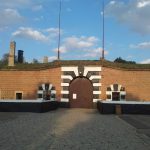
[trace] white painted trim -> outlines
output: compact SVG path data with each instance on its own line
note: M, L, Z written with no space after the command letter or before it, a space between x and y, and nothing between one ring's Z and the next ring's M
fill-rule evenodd
M61 91L61 94L69 94L69 91Z
M74 78L70 75L61 75L61 79L68 79L72 80Z
M61 67L61 71L74 71L75 75L78 76L79 76L78 69L78 67Z
M103 101L101 99L93 99L93 102Z
M43 91L42 90L38 90L37 94L43 94Z
M44 91L45 89L45 84L42 84L42 87Z
M56 94L56 90L51 90L51 94Z
M107 99L107 101L112 101L112 93L115 92L119 92L120 94L120 101L127 101L125 99L121 99L121 95L125 95L126 97L126 91L106 91L106 95L111 95L111 99Z
M91 75L89 79L91 80L96 79L101 79L101 76L97 75Z
M33 103L37 103L50 102L54 100L45 100L41 99L29 100L13 100L7 99L9 100L4 99L6 100L0 100L0 104L2 102L15 102L19 103L17 102L24 103L29 102Z
M112 93L112 91L106 91L106 95L111 95Z
M101 91L93 91L93 94L101 94Z
M69 86L69 83L61 83L61 86Z
M93 99L93 102L95 102L99 101L99 99Z
M112 94L114 92L118 92L122 95L126 95L126 91L106 91L106 94Z
M111 89L111 91L114 91L114 89L113 85L110 85Z
M105 103L118 104L150 104L150 102L148 101L102 101L100 102Z
M84 72L83 76L86 76L89 71L101 71L101 67L96 67L92 66L94 67L84 67Z
M120 91L122 86L123 85L118 85L118 91Z
M120 91L120 95L126 95L126 91Z
M93 83L93 86L101 86L101 83Z
M111 101L113 100L111 99L106 99L106 101L110 102Z
M67 98L61 98L61 102L69 102L69 99Z
M51 90L53 86L52 84L49 84L49 90Z

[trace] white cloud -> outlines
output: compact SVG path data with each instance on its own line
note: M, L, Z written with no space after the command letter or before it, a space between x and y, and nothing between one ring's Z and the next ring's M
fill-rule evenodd
M101 56L102 52L102 48L98 47L97 46L98 39L96 37L92 36L88 37L82 36L79 37L75 36L71 36L73 37L69 37L65 38L61 46L60 47L60 52L63 53L67 53L71 56L73 51L74 58L83 59L93 59L98 57L99 58ZM57 52L58 50L58 48L55 48L53 51ZM108 51L105 51L105 55L109 54L108 53Z
M21 22L23 19L23 18L20 14L16 9L2 9L4 10L0 10L0 16L1 20L0 23L0 27L2 27L11 25L21 23Z
M29 27L20 27L18 30L12 33L12 36L16 37L27 38L25 39L30 39L43 42L48 42L54 40L55 37L56 39L57 33L57 28L50 28L41 30L37 30Z
M55 56L50 56L49 58L48 56L48 61L50 61L50 62L57 59L57 57Z
M109 1L111 2L108 4L113 5L117 2L115 1Z
M85 58L92 58L101 57L102 55L102 48L101 47L97 47L99 48L88 50L86 50L84 55L82 56ZM106 56L108 53L108 51L105 50L104 53Z
M131 43L130 48L139 49L149 49L150 51L150 42L141 42L143 43L139 43L135 45L136 44L132 44Z
M34 21L40 21L44 19L44 16L42 16L34 18Z
M25 7L31 5L32 1L31 3L32 0L1 0L0 4L0 8L18 8Z
M46 28L48 29L44 29L43 31L49 33L49 36L54 37L58 37L59 32L59 28ZM61 28L60 30L60 34L62 35L63 34L63 30Z
M41 5L36 5L32 7L32 10L35 11L39 11L43 9L43 6Z
M137 4L137 7L140 8L145 7L149 5L150 5L150 1L148 0L141 0L143 1L139 1Z
M73 37L69 37L64 40L64 42L67 48L72 49L86 49L91 47L95 45L98 40L97 38L93 36L89 37L81 36L82 37L71 36Z
M59 50L61 54L62 53L65 53L69 50L65 47L67 46L60 46ZM57 52L58 50L58 48L56 48L52 51Z
M43 34L39 31L35 30L31 28L28 28L20 27L19 30L15 31L17 32L12 33L13 36L18 37L24 38L31 39L44 42L48 41L48 38Z
M145 60L144 60L139 63L143 64L150 64L150 58Z
M121 0L122 1L114 0L107 5L105 11L107 16L114 17L119 23L126 24L129 28L135 32L136 32L143 35L144 34L150 34L150 16L149 18L150 10L150 1L148 0L129 0L129 2Z

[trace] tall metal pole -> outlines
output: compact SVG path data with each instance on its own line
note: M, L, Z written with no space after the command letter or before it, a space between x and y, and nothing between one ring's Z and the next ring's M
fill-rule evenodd
M60 35L61 21L61 0L60 0L59 13L59 29L58 42L58 54L57 59L60 60Z
M102 59L106 58L104 56L105 42L105 19L104 6L104 0L103 1L102 7L103 11L102 9L103 13L102 11L103 15L103 33L102 38L103 36L102 41Z

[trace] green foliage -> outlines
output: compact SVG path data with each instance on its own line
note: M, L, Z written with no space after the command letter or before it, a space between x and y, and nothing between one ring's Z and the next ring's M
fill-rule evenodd
M2 58L0 62L3 66L4 65L8 64L8 60L9 54L7 53L5 53Z
M113 61L119 63L132 64L136 64L136 62L134 61L129 61L125 60L120 57L117 58Z
M40 62L38 60L34 58L32 62L34 63L32 64L38 64Z
M104 60L75 60L65 61L61 60L63 61L54 61L49 63L43 64L45 63L31 63L17 64L16 63L14 67L8 67L8 65L1 65L0 63L0 70L23 70L27 71L32 70L42 70L50 68L55 68L65 66L101 66L111 68L126 70L150 70L150 64L134 64L124 63L120 63L112 62Z
M134 64L136 64L136 62L134 61L127 61L123 59L120 57L118 59L117 57L114 61L114 62L119 63Z

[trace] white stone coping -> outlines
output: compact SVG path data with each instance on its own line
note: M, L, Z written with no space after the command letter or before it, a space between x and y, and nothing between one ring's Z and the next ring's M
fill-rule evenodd
M115 104L150 104L150 101L106 101L108 100L104 101L98 100L99 101L102 103L106 103Z
M69 94L69 91L65 90L67 91L61 91L61 94Z
M0 100L0 104L2 102L8 102L21 103L41 103L46 102L57 101L55 100L38 100L34 99L36 100Z
M61 102L69 102L69 99L67 98L61 98Z
M93 91L93 94L101 94L101 91Z

